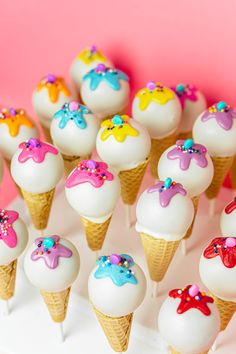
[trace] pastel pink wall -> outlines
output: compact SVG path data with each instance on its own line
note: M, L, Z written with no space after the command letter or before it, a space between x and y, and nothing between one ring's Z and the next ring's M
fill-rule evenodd
M121 0L117 1L107 0L88 1L70 0L14 0L1 3L0 40L1 47L0 81L0 103L26 108L33 116L31 104L31 93L38 80L45 74L52 72L68 76L68 70L73 57L84 47L91 44L96 44L113 60L118 67L126 71L131 77L133 88L141 87L150 79L158 80L168 85L181 81L194 83L205 92L210 103L221 98L236 106L235 60L236 56L235 34L236 30L236 0L206 0ZM15 196L15 189L6 172L1 187L1 205L5 205Z

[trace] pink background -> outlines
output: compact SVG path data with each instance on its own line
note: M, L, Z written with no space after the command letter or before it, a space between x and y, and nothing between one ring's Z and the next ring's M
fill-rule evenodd
M96 44L112 59L117 66L125 71L130 75L134 89L141 87L150 79L161 81L168 85L180 82L190 82L195 84L204 91L208 98L209 103L221 99L225 100L232 105L236 105L235 62L236 48L230 39L235 38L236 28L235 14L236 6L235 0L220 1L212 0L200 0L196 1L182 0L144 0L125 0L113 1L109 0L89 1L68 0L63 2L52 0L17 0L4 2L1 7L0 35L1 53L0 78L0 103L13 106L26 108L35 119L31 105L31 97L32 91L40 78L49 72L68 76L69 65L76 54L87 45ZM1 188L0 202L3 207L13 198L16 191L6 171Z

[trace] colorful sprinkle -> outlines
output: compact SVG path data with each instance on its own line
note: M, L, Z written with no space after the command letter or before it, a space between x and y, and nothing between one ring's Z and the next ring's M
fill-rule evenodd
M17 243L17 236L15 231L13 227L14 222L19 219L19 215L17 212L9 210L4 209L0 209L0 240L4 240L3 241L9 248L13 248L16 247Z

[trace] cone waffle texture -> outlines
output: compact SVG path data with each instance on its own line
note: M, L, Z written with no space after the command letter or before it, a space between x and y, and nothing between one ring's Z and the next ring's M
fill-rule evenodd
M236 311L236 303L228 301L225 301L219 298L212 294L212 296L214 299L215 305L216 305L218 309L220 314L221 326L220 330L222 331L225 330L228 324Z
M236 189L236 157L234 157L234 159L230 172L230 177L231 185L233 189Z
M92 222L89 220L85 218L81 217L81 220L83 224L86 236L87 241L89 248L93 251L97 251L102 249L103 244L111 219L111 217L107 220L104 222L99 224L97 223Z
M133 317L133 313L130 314L126 316L118 317L110 317L105 315L99 311L94 307L94 311L101 326L105 334L110 345L115 352L124 352L127 350L128 346L130 333L132 322Z
M168 241L159 238L155 238L152 236L144 233L140 233L141 238L146 259L150 276L153 281L159 282L163 279L170 264L173 258L181 240L175 241Z
M0 266L0 299L5 301L10 299L14 295L15 285L16 272L17 264L17 260L13 260L9 265L4 265Z
M192 223L187 231L186 235L185 235L184 239L188 239L191 236L193 228L195 221L196 216L197 214L199 202L199 198L201 197L198 196L196 196L192 198L192 200L194 208L194 217Z
M206 191L206 196L210 199L216 198L220 190L225 178L233 163L234 156L229 156L231 157L212 157L212 159L214 167L214 175L211 184Z
M46 304L51 317L52 318L54 322L58 322L59 323L64 321L66 317L67 310L70 292L70 287L64 291L52 293L54 292L52 292L40 291L45 303Z
M52 137L51 139L50 129L46 127L42 124L41 125L44 135L45 141L51 144L53 144Z
M41 230L45 229L47 226L50 212L53 198L55 190L55 188L51 190L51 191L39 194L34 194L26 191L22 189L21 190L24 200L29 210L30 215L34 226L36 229Z
M158 179L157 170L157 166L160 158L164 151L170 147L171 146L175 144L176 140L176 134L174 133L167 137L160 139L152 139L151 143L150 160L150 167L152 176L156 179Z
M119 176L121 184L121 194L124 204L133 205L135 202L142 182L146 169L148 162L148 158L147 160L136 167L130 170L122 171L119 174Z
M170 347L169 350L170 353L173 354L183 354L181 353L176 351L174 348ZM209 352L207 351L208 352L198 353L201 354L206 354Z
M84 156L85 157L75 156L71 156L62 154L62 155L64 162L64 168L66 176L67 177L76 166L77 168L78 162L82 160L86 160L90 158L90 155Z
M192 138L192 131L187 131L189 132L181 132L177 134L177 139L175 140L186 140Z

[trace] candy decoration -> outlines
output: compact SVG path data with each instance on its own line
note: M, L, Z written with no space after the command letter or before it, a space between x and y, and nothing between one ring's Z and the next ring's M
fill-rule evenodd
M193 139L189 139L185 140L184 144L184 148L187 149L191 149L194 143Z
M17 212L9 210L1 209L0 210L0 241L3 240L3 241L9 248L13 248L16 247L17 243L17 236L15 231L13 227L14 222L19 219L19 215Z
M151 91L155 90L156 89L156 85L154 81L149 81L147 84L147 88Z
M235 197L232 202L229 203L225 208L226 215L227 214L231 214L236 208L236 197Z

